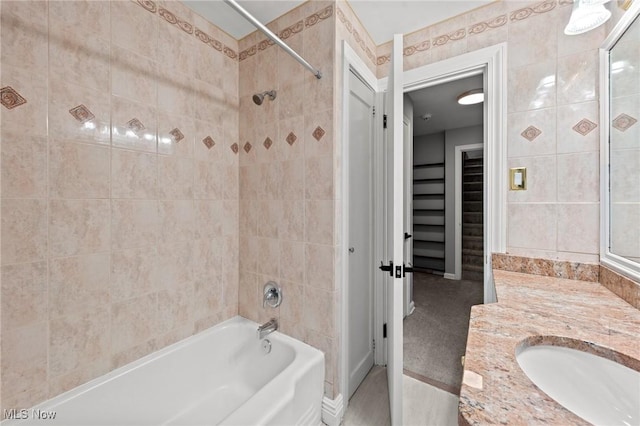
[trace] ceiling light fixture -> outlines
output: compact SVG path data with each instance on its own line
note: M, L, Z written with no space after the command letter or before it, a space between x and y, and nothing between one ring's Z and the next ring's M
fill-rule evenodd
M573 8L569 22L563 31L567 35L576 35L584 33L596 28L605 23L611 16L611 12L605 8L604 4L611 0L574 0Z
M483 89L473 89L460 94L457 98L457 102L462 105L470 105L480 103L484 101L484 94Z

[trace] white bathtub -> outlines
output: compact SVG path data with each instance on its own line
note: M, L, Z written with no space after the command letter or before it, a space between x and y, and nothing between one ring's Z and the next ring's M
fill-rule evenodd
M21 420L5 420L1 425L63 425L67 426L116 425L320 425L324 380L324 355L318 350L278 332L273 333L266 337L273 345L270 354L263 353L261 342L256 336L257 324L239 316L129 364L30 409L15 412ZM55 419L44 420L37 418L51 412L55 413Z

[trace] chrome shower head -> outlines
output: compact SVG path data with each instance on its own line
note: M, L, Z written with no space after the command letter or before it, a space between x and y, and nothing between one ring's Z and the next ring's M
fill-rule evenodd
M256 105L260 105L263 103L265 96L268 96L270 100L274 100L276 97L276 93L275 89L270 91L265 91L265 92L253 95L253 101Z

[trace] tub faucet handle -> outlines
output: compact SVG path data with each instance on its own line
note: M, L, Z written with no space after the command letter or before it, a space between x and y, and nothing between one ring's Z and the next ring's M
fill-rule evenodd
M274 308L278 307L282 302L282 289L274 281L270 281L265 284L263 291L263 309L267 306Z

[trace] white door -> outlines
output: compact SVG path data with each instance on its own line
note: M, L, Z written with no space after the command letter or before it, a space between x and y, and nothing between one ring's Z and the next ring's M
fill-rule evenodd
M387 187L385 193L387 197L385 204L387 208L386 239L386 255L393 263L392 274L387 273L386 288L387 301L386 308L388 341L387 346L387 370L389 391L391 422L392 426L401 426L403 421L402 404L403 344L403 296L404 214L405 202L404 198L403 147L403 95L402 88L403 46L402 35L395 34L391 56L391 70L389 75L386 102L386 109L388 117L387 141L386 180Z
M413 231L413 153L412 149L413 143L413 123L410 117L403 115L403 132L404 154L404 189L406 206L404 214L404 256L407 267L412 267L413 251L413 241L412 237ZM403 312L405 317L411 314L415 308L413 301L413 274L411 273L404 276Z
M348 108L349 118L349 199L348 272L348 299L349 303L348 316L349 339L347 343L349 376L348 381L348 396L351 397L373 365L374 361L373 340L373 279L372 238L373 234L372 181L372 167L374 91L350 71Z

